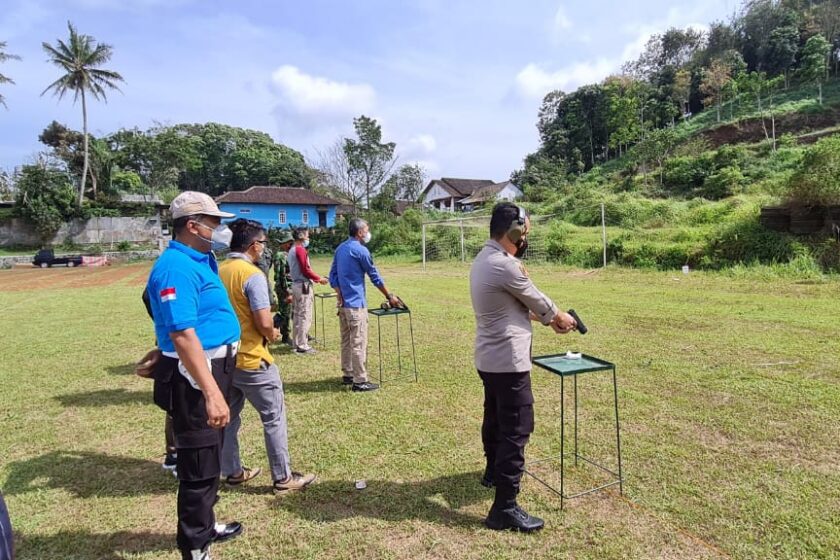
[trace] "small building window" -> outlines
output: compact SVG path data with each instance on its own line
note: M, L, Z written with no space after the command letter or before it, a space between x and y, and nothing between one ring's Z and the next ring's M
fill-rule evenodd
M308 210L303 210L302 213L302 223L304 224L308 224L309 222L309 214Z
M241 214L249 214L251 213L251 209L250 209L244 208L246 209L240 209L239 212Z
M286 214L287 213L283 210L278 212L278 223L282 225L287 223Z

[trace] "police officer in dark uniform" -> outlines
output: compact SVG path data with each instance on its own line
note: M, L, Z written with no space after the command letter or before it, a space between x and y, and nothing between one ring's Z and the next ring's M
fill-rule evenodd
M212 198L205 194L187 191L175 198L170 205L175 237L152 267L147 286L161 356L154 366L154 402L173 416L179 483L177 502L177 543L184 560L210 560L209 545L233 538L242 532L240 523L216 523L213 508L217 495L221 470L220 457L224 428L230 421L228 402L240 336L240 325L218 273L218 267L212 251L229 247L232 234L220 219L234 216L220 211Z
M496 489L495 500L485 521L486 527L496 530L512 529L527 532L542 529L543 521L526 513L516 502L525 462L524 449L534 428L533 397L530 378L531 362L531 320L536 320L562 334L572 330L577 326L573 317L559 310L553 301L535 287L519 258L526 253L530 222L523 208L511 203L500 203L493 210L490 225L490 238L473 263L470 272L471 299L476 318L475 364L484 386L484 415L482 429L482 439L487 462L482 484Z

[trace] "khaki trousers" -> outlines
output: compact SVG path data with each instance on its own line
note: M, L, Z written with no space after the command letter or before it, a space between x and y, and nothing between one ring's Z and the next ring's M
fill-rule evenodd
M347 308L341 307L339 311L339 315L341 339L341 366L344 377L353 377L354 383L363 383L369 381L366 369L366 356L368 337L368 313L366 308Z
M309 349L308 335L312 322L314 295L314 291L312 285L308 285L309 291L308 295L303 293L304 283L296 282L292 286L293 302L293 341L295 348L302 349Z

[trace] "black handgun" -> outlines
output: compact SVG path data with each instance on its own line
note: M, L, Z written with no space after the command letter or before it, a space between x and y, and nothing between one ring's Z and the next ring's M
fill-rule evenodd
M575 320L577 324L576 330L582 335L586 334L588 331L588 329L577 314L574 309L569 309L568 314L572 316Z

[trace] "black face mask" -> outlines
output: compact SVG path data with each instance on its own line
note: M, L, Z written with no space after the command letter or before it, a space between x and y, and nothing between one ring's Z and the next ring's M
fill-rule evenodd
M521 258L525 253L528 247L528 243L527 238L521 238L515 245L517 250L514 255L517 258Z

